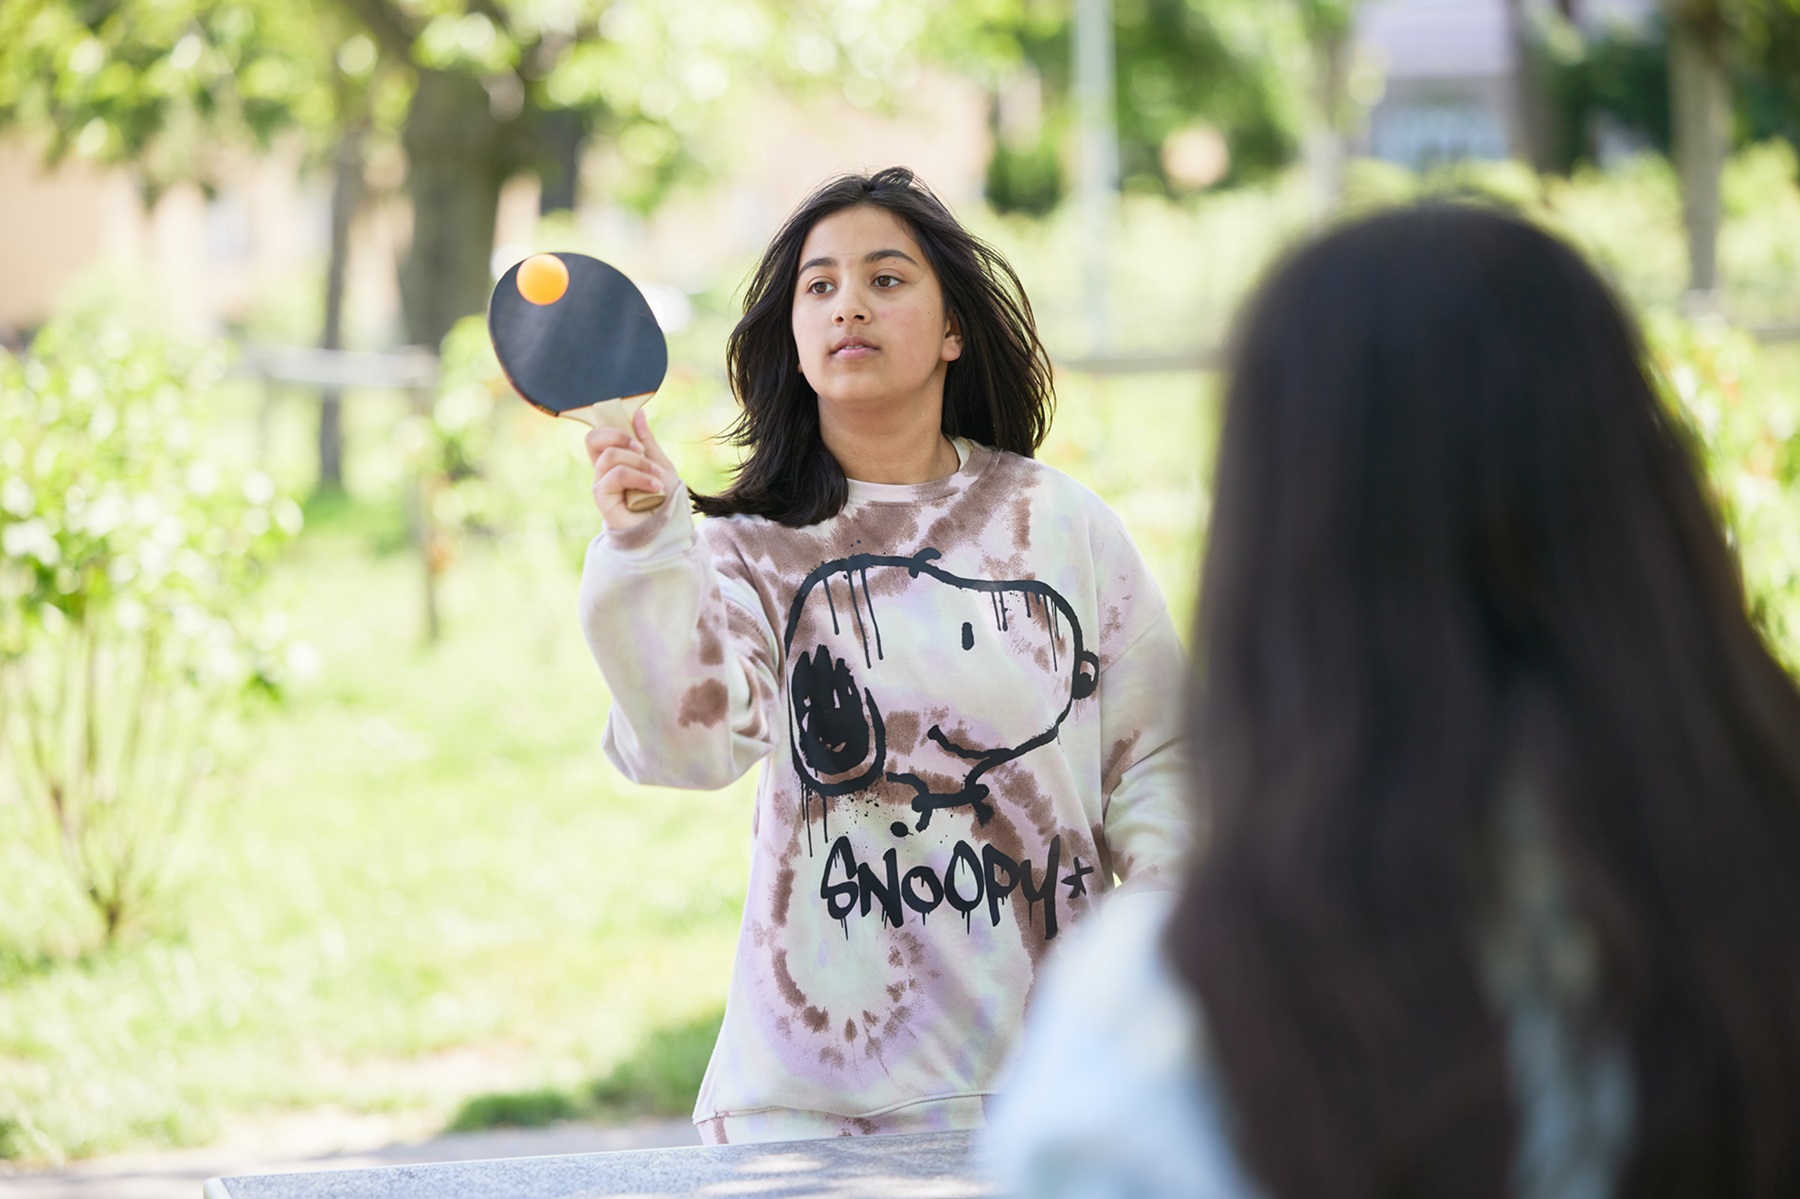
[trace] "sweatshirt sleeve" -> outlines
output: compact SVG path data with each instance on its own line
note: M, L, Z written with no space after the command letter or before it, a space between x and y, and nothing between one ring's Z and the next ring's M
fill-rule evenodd
M715 789L733 782L771 750L776 703L776 639L750 586L720 571L708 542L697 533L685 488L678 488L648 521L623 532L605 531L588 546L580 592L580 608L586 640L611 692L612 706L604 738L604 752L626 776L636 782L693 789Z
M1112 869L1129 890L1179 887L1192 838L1193 814L1183 720L1186 669L1185 656L1161 592L1122 526L1114 523L1101 554L1104 605L1109 609L1101 634L1098 692L1102 733L1102 812Z

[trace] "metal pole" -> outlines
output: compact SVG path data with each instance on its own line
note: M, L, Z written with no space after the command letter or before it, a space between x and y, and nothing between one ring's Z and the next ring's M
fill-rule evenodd
M1077 0L1075 38L1075 65L1080 131L1080 160L1079 193L1084 231L1084 303L1090 353L1102 352L1110 341L1107 280L1112 251L1112 232L1116 221L1119 178L1118 136L1114 108L1115 86L1115 61L1112 0Z
M1674 158L1681 184L1684 223L1688 242L1689 282L1680 304L1691 315L1718 312L1717 245L1721 215L1721 177L1729 146L1731 114L1730 80L1724 62L1722 20L1687 20L1678 12L1668 23L1668 50ZM1699 6L1717 13L1716 5Z

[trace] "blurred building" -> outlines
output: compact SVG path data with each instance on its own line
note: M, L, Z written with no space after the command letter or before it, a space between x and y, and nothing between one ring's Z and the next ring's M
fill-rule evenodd
M15 132L0 138L0 341L17 342L43 321L74 286L113 292L121 305L150 306L177 327L215 332L252 318L259 308L275 310L306 289L317 290L327 229L325 181L302 178L297 154L280 153L242 159L210 197L195 185L176 186L149 203L130 171L72 157L53 167L45 163L41 141Z
M1374 100L1358 152L1418 170L1445 161L1523 156L1527 139L1520 73L1532 22L1561 19L1587 31L1614 25L1639 27L1652 18L1657 0L1371 0L1359 12L1357 30L1359 71L1374 79Z

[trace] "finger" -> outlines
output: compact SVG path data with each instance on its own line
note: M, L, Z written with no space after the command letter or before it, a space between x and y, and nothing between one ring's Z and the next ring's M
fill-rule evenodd
M650 471L619 465L611 468L597 482L596 487L601 494L610 497L621 496L626 491L637 491L664 494L664 486L660 476Z
M672 473L675 469L674 464L662 450L650 428L645 411L641 407L633 416L633 428L644 451L657 465L668 468Z
M639 450L629 447L615 447L604 449L594 461L594 476L597 481L610 469L616 466L622 466L654 474L656 470L654 463Z
M618 446L630 446L635 449L642 449L627 431L611 428L601 427L591 429L585 434L584 443L590 462L594 462L605 449Z

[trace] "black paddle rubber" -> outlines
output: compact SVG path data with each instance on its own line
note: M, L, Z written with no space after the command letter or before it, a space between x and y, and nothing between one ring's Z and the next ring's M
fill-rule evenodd
M488 309L489 333L501 366L519 395L536 407L555 416L604 401L655 392L666 374L668 358L665 338L640 290L623 274L599 259L576 253L556 253L568 271L568 286L558 299L546 304L533 303L522 295L517 281L521 264L515 264L498 281Z

